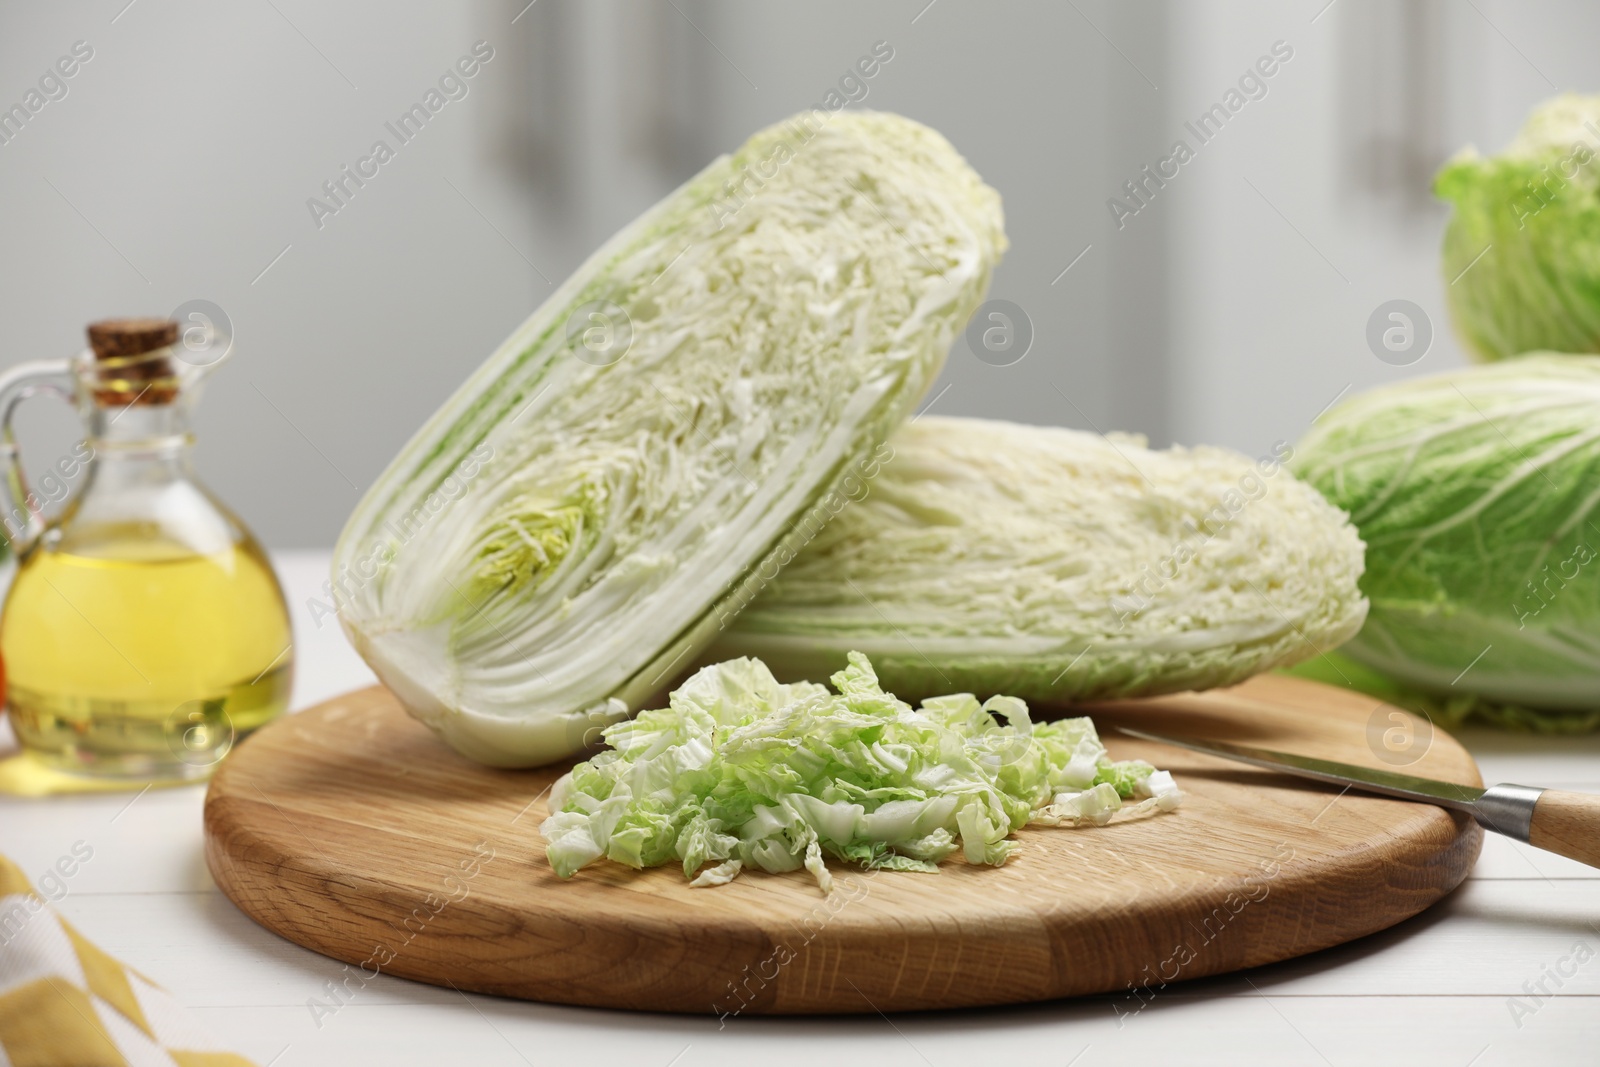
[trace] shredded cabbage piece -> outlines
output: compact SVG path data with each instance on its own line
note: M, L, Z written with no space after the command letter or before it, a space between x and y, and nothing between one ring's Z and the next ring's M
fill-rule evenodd
M639 869L679 861L692 886L722 886L750 867L776 874L806 868L825 894L832 887L825 856L870 869L935 872L939 861L959 850L969 863L1001 865L1019 845L1010 835L1024 825L1104 825L1132 798L1131 813L1166 812L1177 808L1181 795L1171 776L1143 761L1111 761L1088 717L1033 724L1024 701L1000 695L981 703L971 693L933 697L915 709L883 690L867 656L851 651L847 667L830 678L837 693L813 682L779 683L761 660L742 658L704 667L670 695L668 708L647 711L603 731L610 748L576 766L552 787L551 814L541 826L549 863L565 879L601 857Z

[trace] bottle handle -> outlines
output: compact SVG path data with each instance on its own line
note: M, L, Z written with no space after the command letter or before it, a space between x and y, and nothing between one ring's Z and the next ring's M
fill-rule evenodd
M0 534L4 540L4 546L19 556L29 548L44 530L40 501L28 487L12 425L15 412L22 401L38 395L53 395L73 405L77 405L76 383L73 363L69 358L23 362L0 375L0 462L3 466L4 483L0 498Z

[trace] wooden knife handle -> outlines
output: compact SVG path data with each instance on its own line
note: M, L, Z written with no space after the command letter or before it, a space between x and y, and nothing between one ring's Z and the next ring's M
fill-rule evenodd
M1577 860L1593 867L1600 867L1600 796L1547 789L1538 796L1532 816L1528 842L1539 848Z

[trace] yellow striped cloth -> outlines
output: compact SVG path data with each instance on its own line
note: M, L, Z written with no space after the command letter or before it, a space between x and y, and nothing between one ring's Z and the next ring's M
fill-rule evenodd
M14 864L0 855L0 1067L254 1067L248 1059L220 1048L176 1000L148 979L103 952L51 909Z

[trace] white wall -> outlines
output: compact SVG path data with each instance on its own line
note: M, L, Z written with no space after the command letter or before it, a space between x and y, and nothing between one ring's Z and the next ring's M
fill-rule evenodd
M1350 177L1359 145L1349 111L1365 95L1368 125L1391 123L1418 58L1394 47L1403 5L1373 0L1341 0L1312 22L1325 0L1309 4L1249 3L1176 6L1173 13L1173 103L1184 117L1208 107L1273 40L1284 39L1295 55L1271 81L1267 98L1249 103L1166 191L1173 222L1171 329L1178 441L1223 443L1257 454L1279 439L1294 441L1335 395L1462 364L1465 360L1448 320L1438 250L1448 210L1425 195L1373 194ZM1420 190L1443 157L1470 141L1489 153L1503 148L1533 105L1560 89L1600 91L1600 60L1590 46L1600 28L1600 9L1573 2L1516 3L1475 0L1475 4L1410 4L1432 17L1442 94L1418 140L1436 145L1439 154L1414 182ZM1415 301L1433 320L1434 346L1417 364L1398 368L1375 358L1364 339L1368 317L1379 304L1396 297Z
M270 544L329 544L364 487L437 404L532 308L548 286L535 269L558 281L577 258L494 151L497 96L508 92L516 71L510 55L518 30L498 4L316 4L298 0L237 4L144 0L126 9L116 3L0 6L0 99L8 104L76 40L90 41L95 55L72 80L67 98L47 105L0 154L4 239L0 252L0 359L8 363L77 351L91 319L127 314L166 314L187 298L209 298L230 313L239 338L233 359L219 370L200 410L200 468L205 478ZM497 47L496 58L334 217L315 227L305 204L344 163L352 163L479 38ZM21 429L65 431L58 412L33 412ZM58 438L32 444L35 461L49 462Z
M904 112L940 128L1004 196L1012 247L992 292L1025 308L1036 331L1032 352L1013 367L982 364L959 341L936 391L936 411L1149 432L1155 440L1214 441L1258 453L1278 438L1295 439L1334 394L1459 361L1443 310L1436 251L1444 212L1423 200L1374 198L1349 187L1350 98L1382 117L1389 89L1420 61L1384 36L1398 9L1440 8L1437 56L1449 92L1437 113L1439 152L1470 139L1497 149L1551 86L1600 89L1593 47L1600 11L1572 0L1539 3L1360 0L1231 3L900 0L870 4L676 0L472 0L449 4L97 0L79 5L0 5L0 105L10 105L77 39L90 41L96 55L0 155L0 364L76 351L91 318L168 311L192 297L214 300L232 315L239 344L200 408L200 471L271 545L328 545L357 498L414 429L597 243L709 159L763 125L816 102L877 39L896 49L863 103ZM1278 38L1295 47L1294 60L1144 209L1119 230L1105 204ZM338 214L315 226L305 203L480 38L497 57ZM1435 349L1411 369L1380 364L1365 347L1364 322L1377 303L1398 295L1422 303L1435 321ZM49 463L70 437L67 417L38 405L19 421L35 464ZM1373 54L1351 50L1352 25Z
M245 5L116 0L79 7L6 5L0 18L0 99L23 93L30 79L79 38L96 50L62 101L49 105L0 156L6 239L0 254L0 333L4 362L76 351L86 321L117 314L165 313L191 297L218 302L234 319L237 356L218 373L199 417L201 473L271 545L329 544L360 493L425 417L594 245L700 166L762 125L815 103L875 40L890 41L896 56L872 84L867 106L899 109L940 127L1005 194L1015 247L995 286L1035 319L1036 347L1017 367L988 367L958 347L938 409L1082 424L1055 388L1092 414L1108 407L1106 259L1092 253L1057 286L1050 286L1096 225L1108 118L1106 46L1078 13L1060 4L847 4L646 3L490 0L450 5L351 3L330 7L297 0ZM315 225L305 203L480 38L497 50L464 99L451 103L337 214ZM20 421L36 462L48 462L69 432L60 413L31 412ZM1081 6L1105 26L1116 20L1094 3ZM1121 92L1135 76L1119 67L1110 85Z

